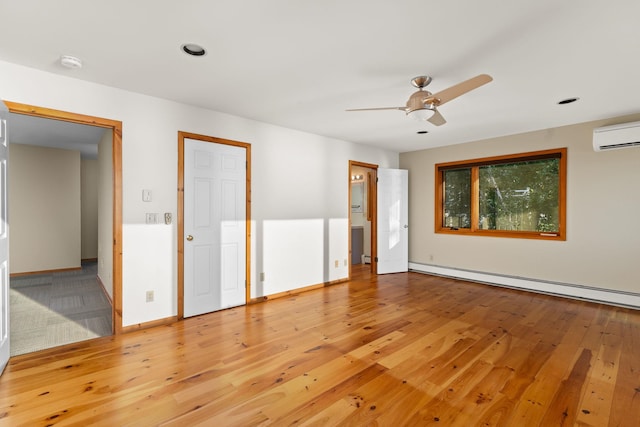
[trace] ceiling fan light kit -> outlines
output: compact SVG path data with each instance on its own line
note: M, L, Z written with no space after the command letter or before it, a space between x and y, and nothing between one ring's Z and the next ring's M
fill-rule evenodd
M405 112L407 116L420 121L427 121L436 126L444 125L446 121L436 108L466 93L492 81L492 77L486 74L479 75L443 90L434 94L424 89L433 79L429 76L419 76L415 77L411 80L411 84L419 90L414 92L407 101L406 106L400 107L387 107L355 109L348 109L347 111L393 110L400 110Z
M418 108L420 109L409 110L406 114L413 119L419 121L426 121L431 118L434 114L436 112L432 109L426 108Z

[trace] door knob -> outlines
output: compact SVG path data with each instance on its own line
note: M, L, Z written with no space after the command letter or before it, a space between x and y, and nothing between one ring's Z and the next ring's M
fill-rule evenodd
M187 241L191 241L193 240L193 236L191 235L187 235L186 239Z

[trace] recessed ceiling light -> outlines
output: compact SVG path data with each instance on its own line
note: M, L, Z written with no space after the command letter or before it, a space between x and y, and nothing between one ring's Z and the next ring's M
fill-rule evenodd
M418 131L415 133L420 134L426 134L429 132L426 130L420 130L422 131Z
M73 56L67 55L62 55L60 59L60 64L65 67L71 69L78 69L82 67L82 63L81 59L78 58Z
M570 98L564 99L558 102L559 105L563 105L573 103L580 99L576 97L572 98Z
M181 47L182 50L189 55L194 56L203 56L206 54L206 50L202 47L199 45L191 43L186 43L188 44L183 44Z

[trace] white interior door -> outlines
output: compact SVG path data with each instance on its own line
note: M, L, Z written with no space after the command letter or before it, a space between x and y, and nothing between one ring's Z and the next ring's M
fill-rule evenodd
M8 154L8 147L7 126L8 110L3 102L0 99L0 374L2 373L10 357L9 290L9 270L8 215L7 178Z
M189 317L247 303L246 302L246 148L189 139L185 139L184 146L184 316Z
M378 178L377 187L377 273L382 274L408 271L408 170L378 168L377 173Z

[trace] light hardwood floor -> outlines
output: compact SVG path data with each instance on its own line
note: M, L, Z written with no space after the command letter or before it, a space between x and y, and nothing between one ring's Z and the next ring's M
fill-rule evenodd
M346 283L262 303L191 318L172 325L103 338L13 358L0 381L0 425L85 425L250 426L260 425L499 426L640 426L640 312L414 273L370 277L365 272Z

